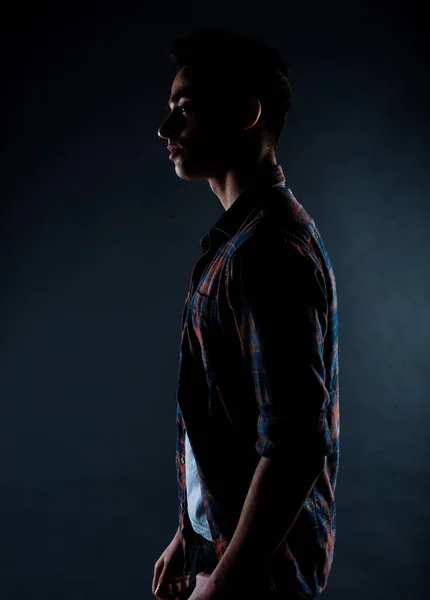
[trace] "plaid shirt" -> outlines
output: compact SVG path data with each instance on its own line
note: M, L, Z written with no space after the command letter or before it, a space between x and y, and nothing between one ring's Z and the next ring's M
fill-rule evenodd
M221 559L235 531L253 475L261 456L283 459L288 473L288 463L300 452L326 457L325 466L291 529L268 563L264 575L273 590L295 590L305 598L320 594L326 587L333 560L336 528L336 509L334 495L338 470L340 425L339 416L337 298L333 268L315 222L286 186L282 168L277 165L258 169L254 179L201 241L203 254L194 266L183 313L178 377L176 423L176 460L179 520L184 560L184 574L190 571L189 548L193 533L187 510L185 459L185 430L189 436L201 481L201 490L217 558Z

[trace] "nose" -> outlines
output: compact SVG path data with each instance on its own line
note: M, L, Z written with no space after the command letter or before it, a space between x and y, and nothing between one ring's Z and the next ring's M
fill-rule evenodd
M172 138L174 137L171 132L170 119L170 115L167 116L167 117L162 123L158 129L157 133L160 138L165 139Z

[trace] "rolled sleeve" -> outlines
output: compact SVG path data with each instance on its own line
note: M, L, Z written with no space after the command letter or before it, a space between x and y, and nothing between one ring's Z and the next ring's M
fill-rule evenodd
M234 317L245 367L252 380L252 388L259 411L257 426L258 438L255 448L259 455L271 458L300 453L324 456L331 452L331 441L325 413L330 399L327 389L324 356L324 338L327 327L328 308L324 279L317 261L301 244L281 237L266 241L248 240L233 253L227 269L227 298Z

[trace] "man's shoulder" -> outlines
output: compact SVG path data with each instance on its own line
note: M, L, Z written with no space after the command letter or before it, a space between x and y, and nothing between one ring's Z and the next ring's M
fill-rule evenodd
M290 190L272 188L261 209L254 213L252 219L242 227L233 240L228 253L227 267L234 273L249 273L248 277L257 277L257 272L267 272L268 276L275 273L278 283L283 278L283 274L312 281L316 272L322 286L326 290L325 280L332 272L331 263L321 235L312 217L294 197Z
M266 202L250 221L241 228L234 238L232 246L232 256L237 254L244 255L275 253L294 253L298 251L305 255L307 249L312 247L312 237L318 238L315 222L301 206L283 201L283 197L279 198L273 195L270 202Z
M234 245L238 247L246 243L255 244L262 243L266 240L283 238L286 242L290 239L307 244L316 231L316 226L313 218L297 200L289 188L280 186L274 186L259 192L261 195L257 202L257 207L243 225L237 235Z

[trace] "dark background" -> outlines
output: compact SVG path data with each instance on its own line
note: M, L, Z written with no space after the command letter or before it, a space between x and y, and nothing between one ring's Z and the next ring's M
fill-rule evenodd
M118 2L116 11L97 4L15 5L4 10L1 22L1 72L3 93L2 168L0 503L0 596L2 600L150 599L154 564L178 528L175 469L175 415L181 315L192 267L201 253L199 241L224 211L206 181L192 182L179 179L157 130L163 119L174 72L167 53L172 39L207 24L225 25L259 37L279 48L290 67L294 104L275 153L292 191L316 221L333 264L338 288L341 443L335 557L325 598L329 600L372 600L424 598L428 590L430 517L429 368L430 287L428 34L423 3L409 2L397 9L390 4L350 2L276 6L161 4L157 9Z

